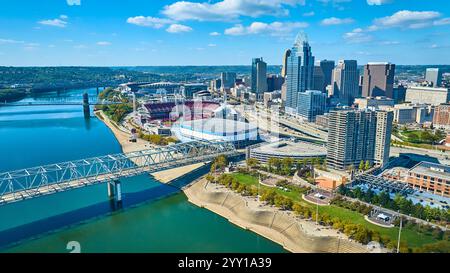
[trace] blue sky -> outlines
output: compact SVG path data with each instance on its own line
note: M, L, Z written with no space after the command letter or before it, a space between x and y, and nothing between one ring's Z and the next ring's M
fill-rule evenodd
M81 65L85 66L158 65L221 65L250 64L252 57L263 57L270 64L281 64L282 52L291 46L297 33L303 31L308 35L315 59L356 59L361 64L372 61L388 61L398 64L450 64L450 6L447 0L187 0L183 1L165 0L0 0L0 65L15 66L42 66Z

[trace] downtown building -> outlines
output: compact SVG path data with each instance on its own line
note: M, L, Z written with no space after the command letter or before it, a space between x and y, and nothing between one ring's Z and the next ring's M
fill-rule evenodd
M393 98L394 79L395 71L395 64L387 63L369 63L364 66L364 72L362 84L362 97L369 97L384 96L389 98Z
M359 72L356 60L340 60L337 65L333 70L332 85L330 97L336 99L340 104L348 106L352 104L354 100L359 94Z
M324 114L326 109L326 101L327 97L326 94L318 90L306 90L308 91L298 93L298 101L297 105L298 115L299 116L306 121L311 122L315 122L316 116Z
M425 79L427 83L431 85L433 87L440 87L442 82L442 70L438 68L427 68L426 71Z
M286 113L296 115L298 111L297 107L298 99L298 94L301 92L312 89L313 85L314 61L309 43L305 34L299 34L287 58L286 81L286 94L285 109Z
M339 110L330 112L328 116L329 121L328 123L329 131L327 151L327 164L331 169L342 170L348 170L357 168L361 161L365 162L369 161L372 166L374 164L382 166L386 163L389 158L391 136L393 115L391 112L367 110Z
M252 61L251 87L251 91L255 94L256 98L257 101L261 101L263 98L263 94L268 91L267 78L267 63L263 62L263 58L254 58Z
M229 90L234 87L236 80L237 76L236 73L232 72L222 72L221 75L220 79L221 81L221 89L225 91Z

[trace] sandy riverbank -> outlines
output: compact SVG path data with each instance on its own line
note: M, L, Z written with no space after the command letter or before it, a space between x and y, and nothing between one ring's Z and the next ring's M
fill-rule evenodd
M345 235L339 233L333 229L321 226L318 228L314 222L301 219L290 212L281 211L274 207L263 205L254 198L248 197L244 197L222 186L208 183L205 179L201 179L184 190L184 191L190 202L207 209L226 218L231 222L243 228L257 233L273 241L278 243L291 252L300 253L361 253L368 252L367 247L363 245L348 239Z
M124 153L128 153L137 151L144 150L152 149L152 147L148 142L138 138L136 143L129 141L131 135L126 128L124 128L112 121L101 111L96 111L95 114L113 133L121 146ZM172 169L159 172L153 173L154 178L163 183L167 183L192 171L204 165L202 162L198 164L190 165Z

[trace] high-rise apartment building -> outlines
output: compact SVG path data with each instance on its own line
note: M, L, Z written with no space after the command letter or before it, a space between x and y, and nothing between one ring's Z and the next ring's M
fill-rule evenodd
M426 74L425 79L428 83L432 84L433 87L440 87L442 82L442 70L441 70L438 68L427 68L426 70Z
M375 144L374 163L379 166L383 166L388 163L390 152L390 147L392 130L393 116L393 112L389 111L376 111L376 129Z
M326 107L326 101L327 95L321 91L317 90L306 90L308 91L298 93L298 97L297 112L299 116L306 120L306 121L311 122L315 121L316 116L324 114Z
M365 97L385 96L393 99L394 76L395 72L395 64L387 63L369 63L364 66L364 71L362 89L362 96Z
M368 161L372 164L377 164L382 165L388 160L390 147L390 136L392 128L392 113L382 111L362 110L340 110L330 112L329 117L329 131L327 153L327 163L330 168L341 170L347 170L353 168L357 168L361 161Z
M252 61L252 69L251 84L251 88L252 92L256 94L257 101L258 100L262 100L263 98L263 94L268 91L267 80L267 65L263 60L263 58L254 58Z
M333 70L332 87L332 95L334 98L338 98L340 103L346 105L351 105L356 97L358 97L359 91L359 72L356 60L340 60L337 65Z
M314 60L309 43L305 34L299 34L297 37L289 57L287 59L286 97L285 108L287 113L296 114L297 106L297 93L312 89L313 80Z

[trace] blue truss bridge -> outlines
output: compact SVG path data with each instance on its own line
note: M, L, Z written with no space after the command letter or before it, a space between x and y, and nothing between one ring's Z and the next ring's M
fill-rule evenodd
M219 155L236 156L241 154L231 142L208 141L194 141L154 149L125 153L108 155L30 168L0 173L0 205L16 202L41 196L101 183L107 184L109 197L120 203L122 199L120 179L146 173L151 173L193 164L210 162Z

